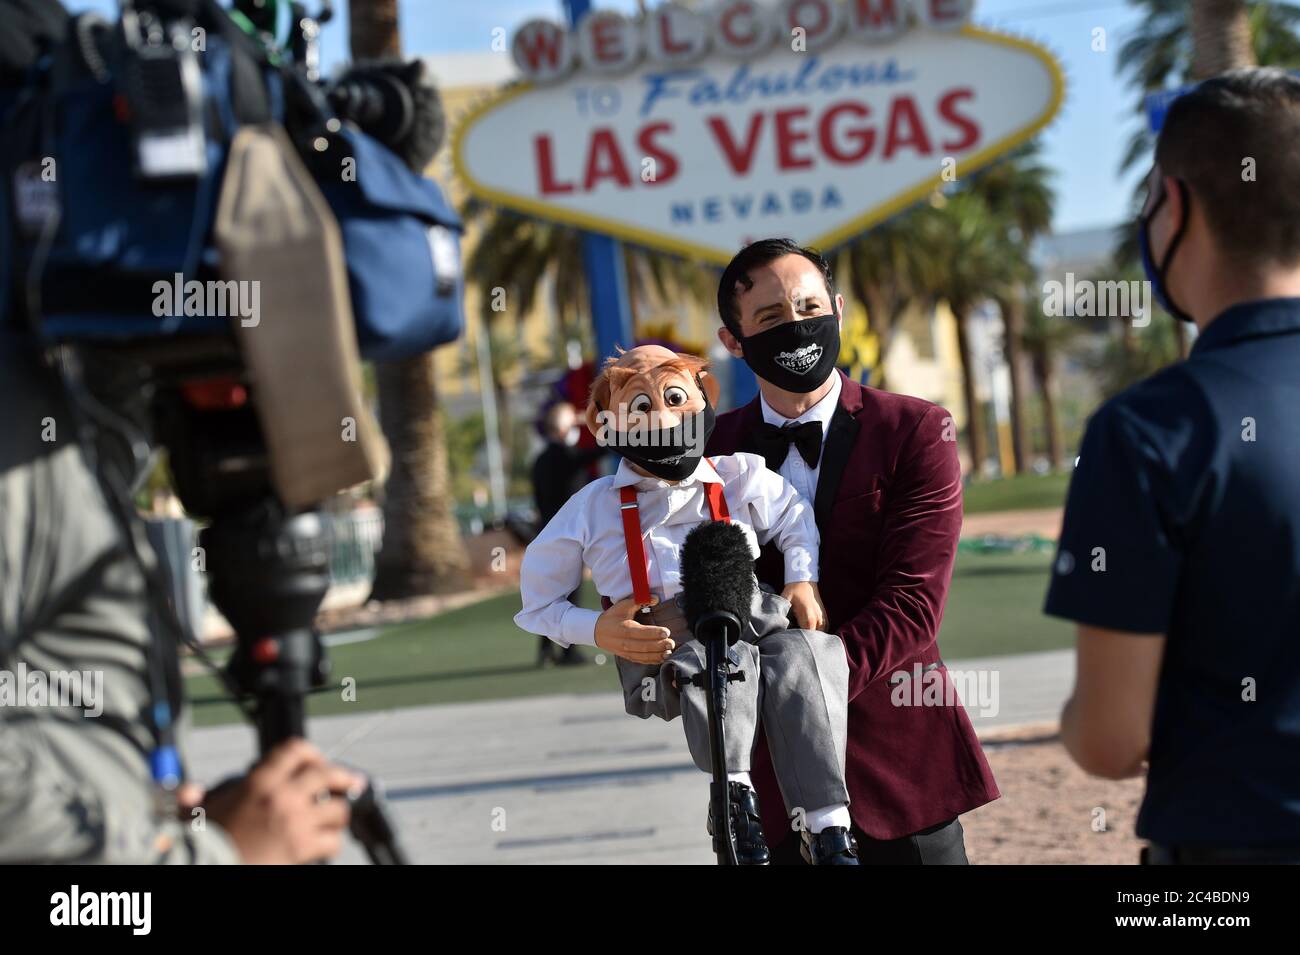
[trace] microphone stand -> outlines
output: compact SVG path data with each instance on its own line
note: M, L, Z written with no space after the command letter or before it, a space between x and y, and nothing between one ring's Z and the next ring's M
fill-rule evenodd
M731 813L726 765L725 720L727 686L730 681L746 679L743 672L730 672L727 651L729 646L741 637L741 622L735 615L727 611L715 610L702 615L696 622L693 635L704 645L706 662L704 671L692 677L692 684L707 690L706 707L709 732L711 774L710 797L714 827L714 848L719 865L737 865L733 822Z

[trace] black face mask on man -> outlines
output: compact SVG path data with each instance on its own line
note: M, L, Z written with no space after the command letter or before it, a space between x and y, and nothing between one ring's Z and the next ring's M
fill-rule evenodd
M1154 202L1149 202L1150 209L1139 215L1137 228L1141 262L1157 303L1176 319L1191 324L1195 320L1173 300L1168 289L1167 277L1175 253L1186 231L1189 221L1189 190L1182 180L1177 181L1183 212L1181 220L1170 240L1162 262L1156 262L1151 244L1150 229L1151 222L1168 197L1161 180L1156 179L1152 189L1159 188L1160 192Z
M684 416L675 427L655 429L639 429L627 432L609 428L600 443L632 463L663 480L680 481L692 475L703 456L704 449L713 431L716 419L715 410L704 394L704 408L700 411Z
M786 392L809 393L820 387L834 370L840 351L839 312L833 309L832 313L783 323L753 335L738 338L746 362L755 374Z

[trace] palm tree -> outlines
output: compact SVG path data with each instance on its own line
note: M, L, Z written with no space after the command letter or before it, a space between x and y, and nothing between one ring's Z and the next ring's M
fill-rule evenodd
M437 372L433 353L376 366L381 425L392 450L392 472L384 487L384 543L376 561L376 576L370 598L381 600L462 589L468 581L469 559L454 515L445 427L439 409ZM401 56L397 0L351 0L349 7L350 52L355 60Z
M1146 95L1152 91L1207 78L1231 69L1260 64L1294 68L1300 66L1300 6L1293 3L1245 0L1137 0L1146 13L1141 25L1122 48L1116 64L1137 94L1137 112L1144 116ZM1120 168L1126 170L1151 156L1153 140L1144 122L1131 138ZM1116 257L1125 265L1138 261L1136 239L1127 225L1117 237ZM1181 322L1175 325L1179 356L1187 353L1187 334ZM1140 185L1134 200L1135 212L1142 200Z
M1152 302L1153 314L1148 317L1150 323L1137 334L1128 315L1099 319L1102 323L1115 322L1124 330L1118 339L1111 337L1102 354L1084 357L1100 387L1103 397L1108 397L1153 374L1181 358L1178 328L1182 323L1173 319ZM1120 282L1129 283L1142 278L1140 266L1115 262L1106 271L1105 279L1117 278ZM1075 321L1070 324L1087 327L1088 321ZM1092 281L1104 280L1093 275Z
M972 461L972 473L979 474L987 457L987 433L983 410L975 391L976 374L969 335L971 315L980 304L1007 294L1007 289L1024 278L1019 264L1024 261L1005 228L983 197L974 191L962 190L932 207L920 207L916 212L916 238L930 253L931 271L924 278L924 285L934 297L947 302L955 317L967 415L968 444Z
M1052 173L1040 161L1040 145L1034 141L1007 158L975 176L967 187L982 197L993 215L1009 230L1009 239L1018 252L1018 261L1024 265L1022 280L1011 283L997 298L1005 329L1004 338L1010 381L1010 410L1014 464L1017 474L1029 471L1030 448L1026 408L1030 391L1022 345L1029 294L1028 285L1033 270L1027 266L1033 241L1050 230L1055 197L1050 182Z
M588 300L580 232L572 227L535 218L471 198L461 208L464 220L481 224L483 231L466 263L466 278L490 300L493 289L502 288L507 292L507 313L520 318L531 311L544 284L551 282L553 307L560 316L563 327L577 335L582 303ZM707 303L714 292L713 270L682 258L623 243L629 295L633 307L656 298L660 304L675 304L685 297Z
M697 263L676 256L624 243L629 296L635 317L638 303L656 304L662 308L676 307L684 300L693 301L709 306L715 299L721 268ZM635 327L640 330L639 322Z
M1030 451L1025 408L1030 394L1021 339L1030 278L1029 253L1033 240L1050 228L1054 202L1049 170L1039 161L1040 147L1034 142L963 184L951 194L974 193L982 199L985 225L999 233L1008 259L994 268L1005 281L995 295L1007 327L1004 338L1011 375L1011 411L1014 455L1017 471L1027 470ZM949 242L933 245L935 222L932 209L922 204L880 225L847 245L841 254L840 266L852 294L866 305L872 329L879 341L880 367L872 384L887 388L883 365L901 317L917 302L943 298L949 283L941 276L951 257L959 252ZM965 351L964 362L970 361L964 321L959 323L959 347ZM984 432L975 427L973 440L983 444ZM931 205L948 201L941 193L933 195ZM967 381L968 400L974 387ZM976 420L983 414L977 407L974 412Z
M888 387L885 364L898 325L909 307L926 294L922 276L932 271L928 258L932 252L916 238L919 209L913 209L878 225L847 245L840 255L839 272L847 276L847 285L852 295L866 306L871 332L875 334L878 344L877 366L872 377L872 386L883 389Z
M1056 357L1082 329L1078 323L1048 318L1043 312L1041 300L1037 300L1026 308L1026 321L1020 336L1022 347L1029 360L1041 401L1048 459L1053 470L1064 467L1064 448L1061 423L1056 398Z
M465 268L467 282L481 290L489 319L502 315L524 316L532 310L548 278L553 281L551 305L558 310L564 305L560 320L567 325L568 319L578 320L577 305L586 300L586 286L580 235L576 229L495 207L471 197L462 207L462 216L468 225L478 224L483 229L467 259ZM505 291L505 311L492 310L496 288Z
M1191 18L1193 53L1191 72L1194 79L1205 79L1237 68L1255 65L1246 0L1193 0L1191 7Z
M531 312L548 283L552 294L549 304L559 321L560 331L552 359L563 365L566 341L587 339L582 304L589 300L579 231L571 227L537 219L470 198L461 210L467 222L479 223L483 229L466 262L466 279L480 291L483 319L490 327L507 318L518 322ZM676 305L685 298L708 303L716 287L713 270L668 254L623 244L629 298L635 315L638 304ZM494 362L494 383L500 391L504 386L496 374L505 367ZM493 303L501 299L496 290L504 290L505 310L496 310Z
M513 424L509 400L510 382L526 354L520 336L519 321L532 310L548 279L553 281L555 311L561 324L556 353L550 357L559 359L565 342L575 337L580 317L574 309L560 310L561 303L585 301L580 238L574 229L494 209L475 199L469 199L462 210L466 222L480 222L483 228L466 261L466 281L479 290L479 334L489 335L491 358L490 378L496 397L498 433L505 473L512 474Z
M1145 12L1141 24L1121 48L1116 67L1136 94L1135 110L1144 116L1147 93L1210 76L1228 69L1256 64L1300 68L1300 5L1276 0L1193 0L1136 0L1136 5ZM1151 156L1152 138L1144 123L1133 135L1121 164L1124 171ZM1250 42L1242 43L1243 23Z

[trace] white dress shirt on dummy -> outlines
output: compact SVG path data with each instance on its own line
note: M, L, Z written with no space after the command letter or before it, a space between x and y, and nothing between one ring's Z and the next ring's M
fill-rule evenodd
M680 550L690 530L711 518L702 482L722 482L730 519L744 530L755 558L761 545L774 540L784 555L785 583L817 580L819 538L811 502L778 473L768 469L761 455L746 453L703 458L693 474L676 485L638 474L622 459L615 474L596 479L573 496L526 549L521 570L522 609L513 619L520 629L549 637L561 645L594 644L598 610L575 607L568 599L581 582L583 567L590 568L597 592L616 601L631 595L632 588L620 506L619 488L630 484L638 488L638 505L651 591L665 601L680 592Z

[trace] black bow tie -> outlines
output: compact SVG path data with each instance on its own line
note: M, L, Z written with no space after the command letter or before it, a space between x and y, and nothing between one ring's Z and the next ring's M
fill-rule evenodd
M753 436L756 450L763 456L769 469L778 471L788 454L790 445L794 444L810 469L817 467L821 449L823 434L822 424L816 420L798 424L789 424L779 427L763 421Z

